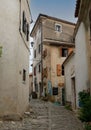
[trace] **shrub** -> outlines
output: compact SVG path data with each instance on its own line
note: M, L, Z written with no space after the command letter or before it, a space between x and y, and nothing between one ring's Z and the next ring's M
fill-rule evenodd
M67 104L66 106L65 104L65 108L68 110L71 110L72 112L72 110L71 106Z
M79 116L80 120L84 122L84 121L87 122L91 121L91 95L90 97L89 93L87 93L83 91L84 92L80 92L79 95L79 101L81 105L79 106L81 106Z
M91 125L87 124L86 123L85 128L87 130L91 130Z

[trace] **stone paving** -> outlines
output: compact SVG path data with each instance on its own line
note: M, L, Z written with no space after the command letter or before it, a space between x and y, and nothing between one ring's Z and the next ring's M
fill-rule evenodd
M30 108L29 112L26 112L22 121L0 121L0 130L83 130L83 125L74 114L73 112L66 110L63 106L59 106L49 102L45 102L37 99L32 99L30 102L30 103L32 107L33 108Z

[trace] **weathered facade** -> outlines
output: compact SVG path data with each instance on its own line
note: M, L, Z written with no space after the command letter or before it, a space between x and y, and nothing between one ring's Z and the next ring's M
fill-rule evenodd
M64 79L65 89L65 103L71 106L74 111L76 108L76 93L75 78L75 51L73 51L73 53L72 51L63 63L65 75Z
M77 0L76 10L75 13L75 17L78 17L77 25L75 31L74 35L75 37L76 54L75 55L75 66L76 82L76 90L77 94L76 101L77 107L79 106L78 95L79 92L84 90L90 92L91 92L91 59L90 61L91 57L91 33L90 35L91 29L91 2L90 0L86 1L87 0L81 1L83 0Z
M0 17L1 15L0 24L0 53L1 51L0 60L0 117L17 119L17 118L21 116L28 106L29 96L29 33L30 15L30 11L29 0L12 0L1 0L0 3Z
M33 46L34 51L34 55L33 70L33 85L35 89L36 87L35 91L38 91L38 95L39 97L43 95L46 96L46 94L48 94L53 95L53 91L52 91L54 87L58 88L58 95L55 99L61 101L62 97L61 99L62 88L64 87L64 69L62 65L63 61L66 59L67 55L71 52L74 47L73 39L73 35L75 24L59 19L45 15L40 14L31 33L31 35L34 39L34 48Z
M79 98L78 96L79 92L83 91L90 92L91 94L91 39L90 41L91 37L91 1L89 0L77 0L76 3L75 17L78 17L78 19L76 27L74 32L75 48L75 54L71 58L67 58L70 60L66 60L64 64L65 68L65 81L66 101L70 102L72 106L73 109L75 109L79 108L80 104L79 102ZM67 70L69 70L71 66L74 66L74 74L72 79L71 77L71 73ZM68 95L70 95L70 99L69 97ZM70 75L69 77L67 76ZM73 102L74 99L74 104ZM73 62L72 60L73 58Z

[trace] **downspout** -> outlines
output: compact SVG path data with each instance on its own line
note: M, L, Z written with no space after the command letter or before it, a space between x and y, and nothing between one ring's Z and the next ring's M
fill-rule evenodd
M20 1L20 7L19 18L19 31L21 31L21 0Z
M40 23L41 23L41 82L42 92L43 90L43 61L42 57L43 51L43 32L42 19Z

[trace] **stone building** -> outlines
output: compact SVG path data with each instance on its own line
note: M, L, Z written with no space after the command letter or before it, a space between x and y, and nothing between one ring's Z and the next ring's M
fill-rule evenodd
M79 18L78 19L77 24L74 35L75 39L76 49L76 53L75 57L76 61L77 61L75 67L76 65L75 69L76 68L77 81L76 82L77 86L76 90L77 88L77 94L80 91L85 90L90 91L91 94L91 0L85 1L87 0L81 1L83 0L77 0L76 4L75 17ZM78 78L79 77L81 78ZM78 104L77 105L78 107Z
M91 0L77 0L76 2L75 17L77 17L78 18L76 27L74 32L75 48L75 52L73 56L73 54L66 60L64 64L65 72L65 81L66 101L71 103L73 109L75 109L79 108L80 104L79 102L79 98L78 96L79 92L83 91L88 92L91 94ZM73 72L73 77L71 74L72 70ZM72 67L73 66L75 67Z
M75 26L73 23L56 18L42 14L41 13L38 17L36 22L32 30L31 35L33 37L34 41L34 47L33 45L34 53L33 72L33 84L34 92L35 90L38 94L38 97L42 96L46 96L46 94L48 94L52 96L56 94L57 94L57 96L53 96L57 98L55 99L61 101L62 99L62 89L64 86L64 69L62 65L63 62L66 58L68 54L72 51L74 47L73 38L73 34ZM58 94L57 93L58 90Z
M30 1L28 0L1 0L0 3L0 17L1 15L0 22L0 117L2 117L12 119L19 119L29 105L29 52L30 54L29 47L29 34L30 14Z
M76 108L76 93L75 78L76 78L75 75L75 51L72 51L63 63L65 75L64 78L64 82L65 86L64 84L65 88L65 102L66 104L71 106L74 111Z

